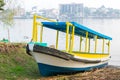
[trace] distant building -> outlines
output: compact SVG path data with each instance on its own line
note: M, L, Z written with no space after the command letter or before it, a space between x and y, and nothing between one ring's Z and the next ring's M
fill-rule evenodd
M56 9L44 9L40 10L38 11L40 12L36 13L42 16L50 18L57 19L58 15L58 10Z
M81 20L83 17L83 4L79 4L74 3L70 4L60 4L59 9L59 17L60 15L59 20L64 21L72 21L81 22Z
M25 9L20 7L20 6L16 8L15 11L15 16L19 16L18 17L25 15Z

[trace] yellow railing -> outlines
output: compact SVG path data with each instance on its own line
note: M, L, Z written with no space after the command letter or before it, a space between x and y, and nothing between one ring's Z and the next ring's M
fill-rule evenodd
M37 42L38 40L38 30L37 25L40 25L41 26L40 35L40 42L42 42L43 29L43 26L41 22L37 22L36 20L37 18L49 21L54 22L58 22L56 20L52 20L41 16L36 16L38 15L34 14L33 21L33 26L32 39L33 42Z
M71 53L73 52L74 46L74 40L75 26L69 22L66 22L66 50L64 51ZM32 41L34 42L38 42L38 28L37 25L40 25L41 26L40 31L40 41L39 42L43 43L42 42L43 32L43 26L41 22L37 22L36 18L37 20L37 18L45 20L52 22L58 22L56 20L52 20L47 18L41 17L43 16L38 16L35 14L33 18L33 26ZM90 50L90 43L89 32L86 32L86 34L85 39L86 37L85 42L85 48L84 52L88 52L89 54ZM98 40L97 42L98 37L96 34L95 38L94 49L94 53L98 52L97 51L97 44ZM56 49L58 49L58 45L59 41L58 43L59 39L59 32L57 29L56 40ZM79 52L82 52L82 39L83 41L82 37L84 36L80 36L80 43L79 41L80 45L79 48ZM105 39L103 39L102 46L102 53L106 52L105 51L104 49L105 45L104 46L105 42ZM107 46L108 44L108 54L110 51L110 42L109 40ZM70 33L70 27L72 31ZM70 39L69 37L70 34Z

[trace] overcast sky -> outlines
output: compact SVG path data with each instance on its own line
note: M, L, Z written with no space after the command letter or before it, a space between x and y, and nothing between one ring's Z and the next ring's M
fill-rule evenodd
M38 6L38 9L42 9L45 8L43 9L54 8L58 8L59 6L59 4L68 3L83 3L85 7L86 6L89 7L93 7L97 8L101 6L102 5L103 5L108 8L109 6L109 8L113 8L120 9L120 0L22 0L22 4L23 2L22 7L23 5L26 10L30 10L33 6Z

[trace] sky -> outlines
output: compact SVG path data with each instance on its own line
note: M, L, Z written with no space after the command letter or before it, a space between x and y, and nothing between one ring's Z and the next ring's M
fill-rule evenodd
M59 4L75 3L82 3L85 5L83 6L89 7L93 7L97 8L103 5L107 8L109 8L120 9L120 0L19 0L21 1L21 5L27 10L32 10L30 9L34 6L37 6L39 10L40 9L45 9L54 8L58 9L59 8Z

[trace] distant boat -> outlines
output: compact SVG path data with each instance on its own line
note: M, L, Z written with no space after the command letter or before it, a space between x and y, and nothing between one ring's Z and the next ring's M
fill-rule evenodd
M2 42L6 43L11 42L7 39L3 38L4 39L0 40L0 42Z
M66 73L78 72L83 71L90 70L95 68L99 68L103 67L107 65L110 58L110 40L112 40L112 38L103 34L97 32L89 28L75 22L55 22L52 20L35 15L34 17L33 24L33 33L32 40L31 42L27 44L26 50L28 54L33 56L38 64L38 65L41 75L46 76L61 74ZM43 30L44 27L51 29L53 29L57 31L56 38L56 45L51 47L47 45L47 43L42 42ZM66 49L64 50L60 50L58 49L59 37L59 32L63 32L66 33L66 44L60 44L66 46ZM102 40L101 53L98 53L97 50L97 44L98 40ZM93 39L94 39L94 51L92 54L90 51L90 40ZM41 25L40 43L38 40L38 32L37 25ZM80 45L80 49L76 51L73 50L74 46L74 43L79 43ZM39 18L50 21L52 22L37 22L36 19ZM82 39L83 37L85 40L85 46L84 44L85 50L83 50L85 51L81 50L83 46ZM105 51L105 40L107 43L108 48L108 52L106 54ZM75 41L74 38L75 36L79 36L80 37L80 41ZM51 37L52 39L52 35L50 35Z

